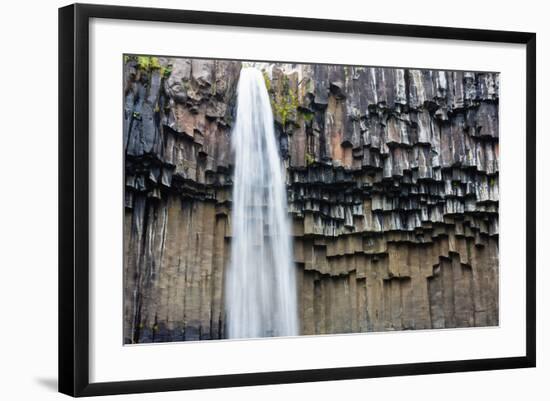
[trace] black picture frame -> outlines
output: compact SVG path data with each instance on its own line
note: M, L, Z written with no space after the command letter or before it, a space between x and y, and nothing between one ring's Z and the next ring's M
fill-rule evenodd
M147 8L78 4L59 8L59 391L72 396L87 396L243 386L333 380L534 367L536 363L536 251L536 170L536 33L423 26L257 15ZM526 352L524 356L516 357L386 365L222 375L95 383L89 382L89 193L89 134L88 130L89 90L89 22L91 18L150 21L329 32L524 44L526 49L526 199Z

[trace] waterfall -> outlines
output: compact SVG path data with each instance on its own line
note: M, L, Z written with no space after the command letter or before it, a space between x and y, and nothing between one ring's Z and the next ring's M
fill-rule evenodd
M237 89L237 110L236 123L232 132L232 144L235 157L232 204L232 231L231 256L226 282L227 334L229 338L246 338L276 336L291 336L300 334L298 328L296 282L292 248L290 224L288 215L284 172L275 137L272 109L262 73L254 68L242 68Z

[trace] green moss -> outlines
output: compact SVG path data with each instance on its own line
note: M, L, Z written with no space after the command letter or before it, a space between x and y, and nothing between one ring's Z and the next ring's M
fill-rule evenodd
M315 159L313 155L307 152L306 152L305 156L305 160L306 166L309 166L315 163Z
M150 69L161 69L161 66L159 61L157 57L150 57L150 61L149 63Z
M289 79L287 75L282 75L282 80L283 92L285 93L289 92Z
M303 117L304 121L309 122L311 122L312 121L314 117L314 113L307 110L299 109L298 111L300 112Z
M158 69L162 69L158 57L144 56L138 56L137 58L137 62L138 68L144 71L146 71Z
M268 74L264 69L262 72L262 74L264 78L266 88L268 92L271 90L271 81Z
M291 92L289 96L290 96L292 107L297 110L299 103L298 98L297 91L293 91L295 92Z
M296 91L289 90L288 85L281 95L275 97L272 104L276 117L278 117L284 127L290 115L296 114L299 105L297 93Z
M138 56L137 59L138 68L144 70L149 70L150 64L150 57L146 56Z
M172 71L172 66L173 65L169 64L165 67L163 65L160 69L160 73L161 77L166 79L167 78L171 75Z

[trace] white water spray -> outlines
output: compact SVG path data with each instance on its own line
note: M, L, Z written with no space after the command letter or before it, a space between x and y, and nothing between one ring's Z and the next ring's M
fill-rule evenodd
M287 213L287 203L283 169L276 143L272 110L263 75L258 69L244 67L239 75L236 124L232 133L232 144L235 155L235 169L233 185L231 259L226 282L227 332L229 338L246 338L276 336L292 336L300 334L298 328L296 282L292 250L290 223Z

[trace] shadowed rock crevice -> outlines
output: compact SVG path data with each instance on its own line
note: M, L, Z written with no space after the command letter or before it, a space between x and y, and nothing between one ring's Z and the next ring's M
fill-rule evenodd
M317 334L498 325L498 277L499 125L498 112L499 74L493 73L340 66L251 63L262 70L270 94L280 153L285 162L289 213L292 217L301 333ZM225 338L224 280L231 242L231 199L233 158L230 139L235 114L236 86L242 62L230 61L127 56L125 60L124 114L125 184L124 342L128 343Z

